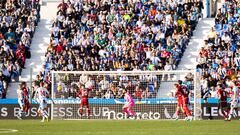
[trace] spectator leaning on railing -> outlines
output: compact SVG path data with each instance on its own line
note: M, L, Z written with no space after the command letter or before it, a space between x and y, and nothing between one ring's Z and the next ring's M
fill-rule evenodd
M9 82L14 81L18 81L18 78L21 73L22 69L24 68L26 59L31 57L30 48L31 40L35 31L35 28L40 18L40 6L37 0L33 1L27 0L1 0L0 3L0 71L1 73L0 78L0 82L1 86L0 88L2 92L2 97L5 98Z

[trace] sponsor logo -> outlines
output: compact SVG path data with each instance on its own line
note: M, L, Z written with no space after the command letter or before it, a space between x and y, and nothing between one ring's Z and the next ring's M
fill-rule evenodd
M153 112L149 111L151 112L146 112L144 113L140 112L136 112L136 119L156 119L154 120L158 119L161 119L161 114L158 112ZM121 112L116 112L113 110L109 111L108 111L104 113L104 116L107 116L107 119L115 119L113 120L118 119L116 120L126 119L127 117L127 115Z
M176 104L136 104L133 109L136 113L136 119L148 119L152 120L163 119L172 119L176 118ZM93 119L111 119L118 120L125 119L128 117L123 113L122 108L122 104L91 104L90 107L91 112L90 114L90 118ZM54 118L59 119L80 119L81 117L79 109L79 104L64 104L60 105L54 105L54 106L53 110L49 104L48 108L48 112L49 116L53 115ZM202 104L202 108L196 111L198 115L202 116L203 119L209 119L210 117L213 119L223 119L223 115L221 109L218 108L218 104ZM0 119L17 119L16 115L17 116L20 110L20 106L19 108L17 104L9 104L5 105L0 105ZM26 119L31 119L42 118L40 117L39 117L37 112L38 108L38 105L34 104L26 114ZM240 118L240 111L239 111L237 112L236 113L236 118ZM84 107L83 110L83 115L85 118L86 111ZM180 118L184 118L184 116L180 114ZM52 113L51 110L53 111Z

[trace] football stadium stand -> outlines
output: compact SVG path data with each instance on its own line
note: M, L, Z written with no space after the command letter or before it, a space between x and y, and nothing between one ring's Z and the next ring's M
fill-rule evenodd
M66 71L148 71L184 69L194 69L197 65L197 70L202 73L202 83L203 87L202 92L203 97L214 96L214 88L220 80L236 79L237 77L239 62L238 54L239 36L239 4L236 2L224 2L222 8L218 10L215 19L202 18L203 3L199 2L177 3L176 1L155 3L153 2L136 0L136 1L109 1L90 3L82 3L78 0L74 1L63 1L60 3L49 2L41 8L41 18L34 37L31 41L31 59L26 61L25 68L22 72L20 81L29 81L30 77L29 69L33 68L33 72L34 84L43 81L50 86L50 71L53 70L57 71L61 70ZM161 88L157 85L153 87L162 93L155 93L160 98L163 93L167 93L166 89L175 82L166 82L171 77L167 76L161 78ZM10 83L9 88L8 97L16 97L15 91L17 87L17 83ZM14 80L16 76L13 71L12 77L9 81ZM39 18L40 12L35 16ZM50 7L52 12L48 12ZM20 61L17 65L21 66Z
M127 3L127 1L113 1L113 3L103 2L104 3L83 4L78 1L63 1L58 6L58 10L57 15L53 23L50 42L46 54L46 63L44 64L45 68L37 77L37 82L42 81L46 78L49 78L49 70L76 71L137 71L141 70L145 71L166 70L173 70L177 68L192 35L197 25L199 19L202 15L201 13L203 4L200 2L193 2L179 4L176 2L164 2L160 3L136 1L136 3ZM159 87L157 84L155 89Z
M17 82L22 73L22 71L26 66L26 59L31 58L31 47L32 39L39 21L40 21L40 6L36 0L36 2L20 1L13 1L1 0L0 3L0 47L1 45L0 54L1 67L0 78L0 92L2 93L2 97L5 98L7 93L8 87L10 82Z
M215 19L215 24L210 30L202 46L198 55L197 63L197 68L202 74L201 82L202 90L202 96L205 100L209 97L216 97L216 88L217 84L222 84L227 91L231 90L229 82L232 80L240 80L240 75L239 77L240 69L240 54L239 50L240 42L240 6L239 1L225 1L222 6L217 12Z

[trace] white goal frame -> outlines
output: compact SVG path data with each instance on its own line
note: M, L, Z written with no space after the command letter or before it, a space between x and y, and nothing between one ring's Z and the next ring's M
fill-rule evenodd
M191 73L194 75L194 97L193 106L194 104L193 112L194 120L200 120L202 116L201 115L201 100L200 81L200 74L196 71L198 70L173 70L169 71L51 71L51 80L52 84L51 89L51 97L53 101L55 97L53 93L54 93L54 86L55 84L54 79L56 74L75 74L94 75L133 75L158 74L156 75L170 74L174 75L175 74L179 74L184 73L182 74ZM51 117L52 121L54 119L53 114L54 110L54 104L60 104L55 102L56 103L51 102ZM183 76L180 78L175 79L177 80L172 80L175 81L176 81L180 79L182 80L184 78Z

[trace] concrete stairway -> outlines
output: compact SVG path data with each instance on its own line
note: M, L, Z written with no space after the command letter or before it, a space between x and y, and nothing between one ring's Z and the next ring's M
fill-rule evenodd
M199 51L202 46L204 42L204 38L205 40L207 36L207 34L210 30L211 27L214 26L214 19L212 18L205 18L199 21L196 29L193 33L193 35L187 48L186 49L182 58L177 69L178 70L186 70L191 69L191 70L195 69L195 68L197 64L197 59ZM177 79L170 81L162 81L158 92L157 95L158 98L168 97L169 92L174 89L174 83L176 83L178 79L184 79L184 75L181 75L181 77Z
M45 57L45 53L47 49L48 44L50 40L50 33L51 29L52 21L56 15L57 11L57 4L58 6L59 2L44 2L42 6L41 7L41 20L39 23L33 38L32 40L31 49L31 58L26 60L25 70L24 68L20 78L19 81L25 81L29 83L30 81L30 70L32 67L33 71L32 74L33 80L35 77L41 70L44 63ZM7 94L7 98L16 98L17 96L16 91L18 83L16 82L12 82L14 83L10 83Z
M205 39L207 38L208 33L210 30L210 28L214 26L214 19L212 18L204 18L199 22L197 27L193 34L193 37L192 37L188 46L186 50L185 51L184 55L181 60L178 67L178 70L187 69L195 69L195 67L197 64L197 62L196 62L199 52L200 48L203 46L204 40Z

